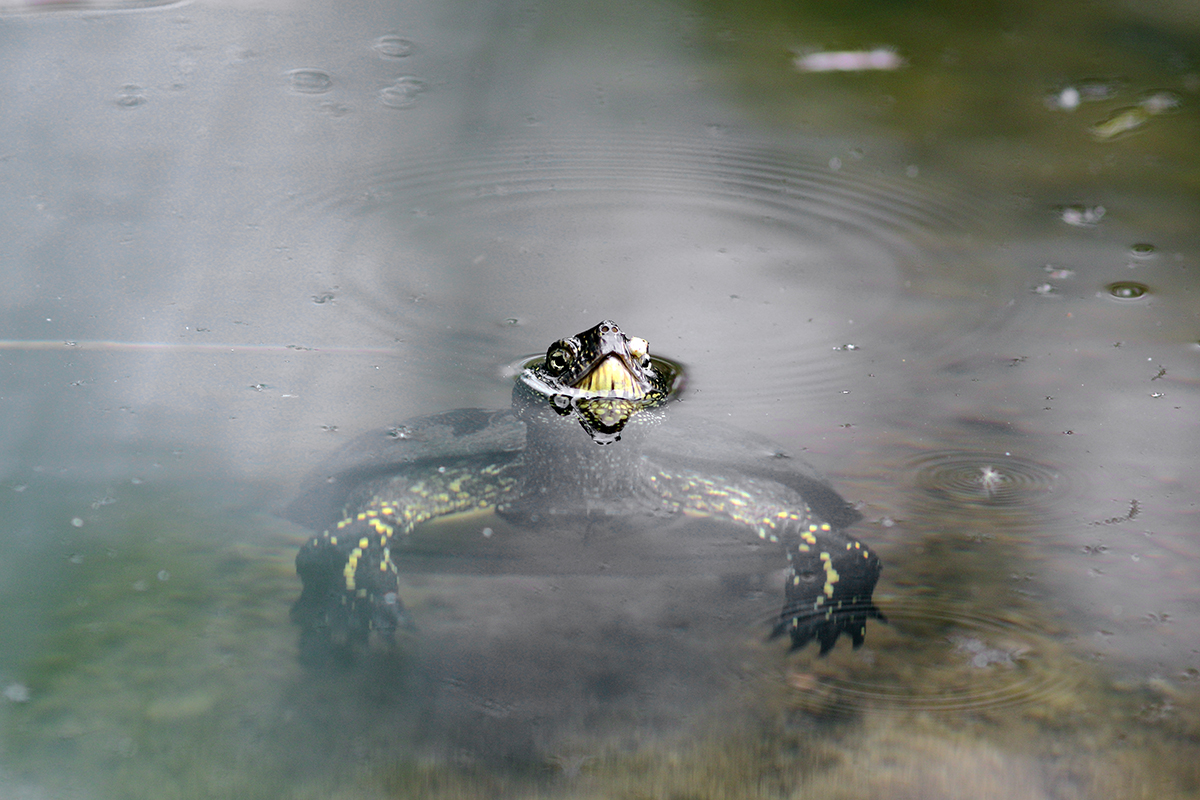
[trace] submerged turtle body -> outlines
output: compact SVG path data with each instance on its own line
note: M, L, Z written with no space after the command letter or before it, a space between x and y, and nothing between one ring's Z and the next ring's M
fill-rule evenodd
M453 515L488 512L530 535L510 550L507 535L473 545L474 559L450 542L440 555L460 556L467 570L531 569L586 574L615 569L654 572L698 553L721 561L767 550L785 567L784 602L772 635L789 634L794 649L816 640L824 654L844 631L856 647L863 642L867 617L883 618L870 599L881 569L877 555L845 530L860 516L805 462L785 456L759 437L689 418L669 403L681 378L678 366L650 357L646 341L626 336L615 323L606 320L588 331L552 344L545 358L531 362L515 385L511 410L463 409L415 420L361 437L319 470L286 516L320 533L306 542L295 560L304 590L291 611L308 649L364 643L372 630L388 636L408 621L400 599L399 572L422 569L428 561L424 523ZM685 516L725 522L721 534L703 542L675 524Z

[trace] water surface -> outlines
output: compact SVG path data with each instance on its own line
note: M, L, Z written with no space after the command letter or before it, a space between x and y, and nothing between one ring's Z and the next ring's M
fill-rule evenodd
M1196 793L1200 621L1196 410L1200 352L1196 273L1197 18L1186 8L1068 10L999 2L962 15L952 7L855 4L830 15L766 2L752 7L442 4L398 8L365 0L349 4L8 4L1 6L4 200L0 565L1 787L22 796L644 796L1188 797ZM423 632L347 672L302 670L286 611L299 589L290 562L306 532L275 516L282 501L322 457L360 432L455 407L508 405L507 364L608 316L689 367L688 411L753 431L816 463L865 515L857 531L885 560L876 600L888 617L856 652L843 642L826 659L764 640L773 594L740 586L744 605L720 605L731 589L701 574L692 583L618 579L580 591L549 577L414 576L406 590ZM864 52L891 46L893 70L802 72L796 58L816 52ZM590 618L602 635L574 640Z

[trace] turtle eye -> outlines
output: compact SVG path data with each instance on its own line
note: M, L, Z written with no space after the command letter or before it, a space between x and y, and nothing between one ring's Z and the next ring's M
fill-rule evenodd
M555 343L548 349L545 361L545 368L551 373L557 375L565 371L576 358L579 352L579 346L573 339L564 339Z

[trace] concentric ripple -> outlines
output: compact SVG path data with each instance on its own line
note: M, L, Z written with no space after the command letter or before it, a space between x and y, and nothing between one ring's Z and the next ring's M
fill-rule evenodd
M812 705L827 713L847 713L863 708L944 711L970 711L1041 703L1049 707L1069 702L1077 684L1077 661L1051 637L1015 615L1004 617L961 611L952 607L915 603L887 603L886 613L893 631L901 637L905 656L895 661L887 656L877 656L872 667L859 669L842 665L826 674L793 673L788 682L800 692L813 695L809 704L803 694L799 699L802 705ZM881 645L885 653L895 651L901 643L887 642ZM876 639L889 637L889 632L874 631Z
M950 503L1013 507L1034 505L1063 490L1062 472L1052 467L1005 453L976 452L963 450L945 450L925 453L912 460L908 466L918 487L933 498Z
M337 229L329 281L342 287L341 302L388 336L478 326L477 336L491 338L493 328L506 318L526 319L537 325L565 308L598 316L619 316L653 342L656 352L691 363L719 365L718 374L693 376L716 407L744 401L749 382L764 402L800 400L844 408L847 384L866 375L881 349L864 349L858 335L895 317L897 297L933 284L971 258L967 238L978 235L987 215L976 202L907 176L904 166L847 158L845 146L765 143L729 135L599 134L544 138L535 131L519 138L457 143L425 151L406 151L397 161L296 201L282 212L311 240L314 228L329 224ZM957 342L963 329L986 325L1005 290L981 291L975 296L921 310L939 318L929 339ZM1007 280L976 264L979 286ZM533 344L558 334L548 326L533 332ZM714 337L713 319L731 334ZM676 341L702 349L677 349Z

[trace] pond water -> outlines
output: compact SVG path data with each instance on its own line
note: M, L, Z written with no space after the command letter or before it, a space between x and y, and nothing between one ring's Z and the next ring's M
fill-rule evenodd
M1189 4L857 3L824 10L783 3L410 3L0 2L3 318L0 322L0 797L910 797L1059 798L1194 797L1200 790L1200 435L1200 241L1200 17ZM421 630L348 670L304 670L287 610L300 589L291 563L307 532L277 514L311 468L359 433L450 408L509 405L510 363L609 317L688 367L687 411L766 436L816 464L864 515L854 531L885 563L875 600L887 616L855 651L844 640L826 657L765 640L774 594L752 590L728 608L711 577L616 576L599 586L551 576L412 575L403 591Z

